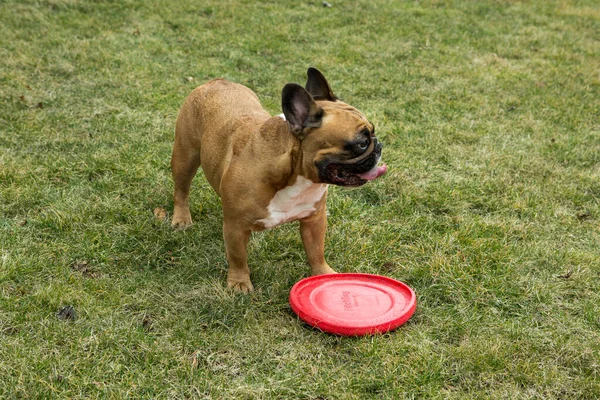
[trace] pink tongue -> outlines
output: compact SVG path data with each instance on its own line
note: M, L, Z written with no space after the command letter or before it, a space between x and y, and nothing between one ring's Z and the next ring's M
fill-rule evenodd
M388 165L384 164L381 166L376 166L371 170L367 172L362 174L357 174L363 179L368 180L372 180L377 178L381 176L387 172L387 166Z

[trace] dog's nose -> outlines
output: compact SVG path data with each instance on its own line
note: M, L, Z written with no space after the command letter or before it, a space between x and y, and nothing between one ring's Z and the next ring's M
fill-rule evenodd
M383 147L381 143L376 140L378 139L374 139L375 144L375 148L374 150L379 153L381 152L382 148Z

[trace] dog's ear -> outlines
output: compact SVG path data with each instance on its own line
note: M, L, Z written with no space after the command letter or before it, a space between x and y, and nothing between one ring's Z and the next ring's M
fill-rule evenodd
M295 136L302 140L304 136L304 129L320 127L322 122L323 110L317 106L311 94L299 85L292 83L287 83L282 90L282 109L289 127L291 133Z
M315 100L321 100L336 101L337 97L333 93L329 84L323 74L316 68L310 67L307 71L307 82L305 87L308 92L312 95Z

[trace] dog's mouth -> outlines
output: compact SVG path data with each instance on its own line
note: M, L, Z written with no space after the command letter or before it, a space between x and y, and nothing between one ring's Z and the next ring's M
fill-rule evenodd
M372 147L371 151L353 159L347 160L331 160L324 162L319 165L319 170L321 178L324 182L341 186L352 187L357 187L362 185L383 175L387 172L387 165L382 163L381 167L377 165L381 156L381 145L375 142Z
M326 172L328 179L328 183L331 183L342 186L355 187L361 186L371 180L373 180L381 176L387 172L387 165L385 164L378 166L377 165L367 172L359 174L351 172L346 168L338 164L331 164L326 168Z

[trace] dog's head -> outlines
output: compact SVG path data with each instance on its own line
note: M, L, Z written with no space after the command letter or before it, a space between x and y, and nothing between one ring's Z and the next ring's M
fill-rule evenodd
M373 124L357 109L336 98L324 76L316 68L309 68L307 72L308 76L306 87L291 83L284 86L282 93L282 108L291 134L299 139L303 159L302 164L303 172L314 182L325 183L352 187L359 186L384 174L388 168L384 165L377 166L381 156L382 146L377 140Z

